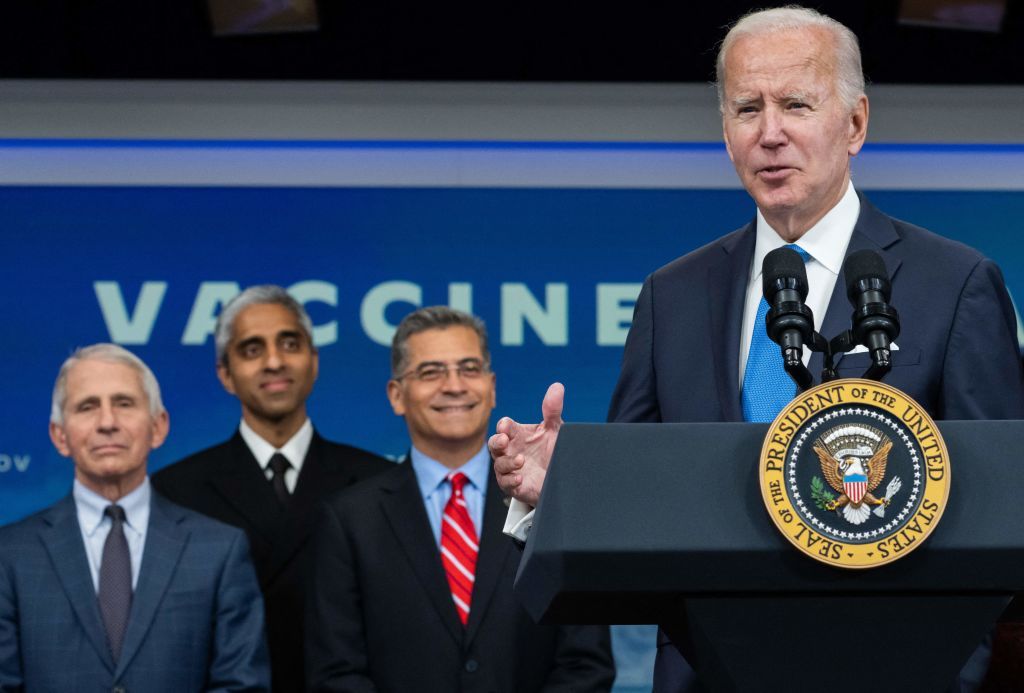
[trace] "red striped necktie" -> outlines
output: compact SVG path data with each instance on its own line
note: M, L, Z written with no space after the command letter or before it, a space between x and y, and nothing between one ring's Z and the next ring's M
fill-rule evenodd
M452 487L452 493L443 511L441 537L441 556L454 603L461 622L465 626L468 620L475 574L475 568L479 549L476 531L468 511L463 489L468 480L465 474L459 472L446 477Z

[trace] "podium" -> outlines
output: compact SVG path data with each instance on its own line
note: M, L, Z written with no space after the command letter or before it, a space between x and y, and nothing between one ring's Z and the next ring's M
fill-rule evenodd
M658 623L674 639L710 691L944 691L1016 592L1024 589L1024 421L939 421L948 450L952 476L949 500L939 525L925 544L898 561L867 570L842 569L818 563L791 546L776 529L766 511L759 491L758 460L767 424L736 423L644 424L566 424L561 431L515 584L516 593L534 620L558 623Z

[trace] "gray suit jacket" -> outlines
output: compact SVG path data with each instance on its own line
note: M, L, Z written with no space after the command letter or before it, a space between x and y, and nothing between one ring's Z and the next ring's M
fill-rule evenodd
M0 691L47 691L59 692L132 691L183 693L193 691L263 691L269 689L269 668L264 640L262 604L244 533L169 502L154 491L144 551L120 659L114 662L109 648L77 518L74 500L70 495L42 512L0 529Z

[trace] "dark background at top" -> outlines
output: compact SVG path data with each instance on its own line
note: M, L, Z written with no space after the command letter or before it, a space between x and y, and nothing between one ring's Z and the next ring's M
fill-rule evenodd
M321 29L315 33L228 37L212 37L205 0L24 0L5 4L0 31L0 78L286 79L351 80L467 80L696 82L713 80L714 48L726 25L757 4L738 2L687 3L683 1L618 4L495 1L474 3L401 0L318 0ZM852 28L861 39L866 74L872 83L1024 84L1024 19L1019 0L1010 0L1001 34L898 26L896 0L869 2L821 2L812 4Z

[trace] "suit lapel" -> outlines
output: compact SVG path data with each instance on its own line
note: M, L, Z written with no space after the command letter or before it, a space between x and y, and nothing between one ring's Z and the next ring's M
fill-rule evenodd
M225 502L237 510L246 520L252 529L268 543L274 543L281 526L282 520L285 514L263 472L239 433L236 433L229 442L229 453L225 458L218 471L211 477L211 482Z
M858 193L860 198L861 210L847 249L846 256L858 250L872 250L881 255L891 282L901 263L901 259L889 248L900 240L898 235L890 219L871 204L862 194ZM853 309L846 295L846 281L845 272L841 271L834 287L820 331L828 340L850 328L850 319ZM823 364L822 354L813 354L809 364L812 374L819 375ZM835 364L838 365L842 359L842 355L836 355Z
M381 506L386 519L399 544L409 559L416 577L426 592L430 602L437 612L447 631L457 643L462 643L465 630L458 618L430 524L411 463L406 459L397 473L388 478L388 484L382 485Z
M179 510L154 491L151 500L149 525L147 529L140 570L122 650L115 674L115 678L122 674L138 650L155 617L159 606L176 570L182 552L188 540L188 532L179 527L183 516Z
M73 497L69 495L50 509L44 519L47 525L40 533L41 539L48 553L68 599L86 636L109 671L114 671L114 664L99 608L96 594L77 516Z
M738 357L742 316L755 240L754 222L745 227L726 238L721 245L721 254L709 264L707 278L711 332L711 348L715 369L715 378L724 421L741 421L742 415L739 388Z
M507 508L493 475L489 475L486 492L475 578L469 618L466 635L466 645L471 642L480 628L495 591L499 588L504 571L504 565L514 550L512 540L502 533Z

